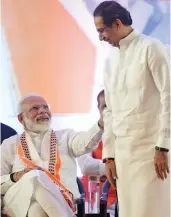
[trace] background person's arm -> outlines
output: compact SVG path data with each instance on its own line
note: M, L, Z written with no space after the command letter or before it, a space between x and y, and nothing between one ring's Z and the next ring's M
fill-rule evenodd
M105 164L101 161L103 160L93 158L92 153L88 153L88 154L81 156L77 159L79 165L81 170L81 173L86 176L92 176L90 175L94 176L92 175L102 176L106 174Z

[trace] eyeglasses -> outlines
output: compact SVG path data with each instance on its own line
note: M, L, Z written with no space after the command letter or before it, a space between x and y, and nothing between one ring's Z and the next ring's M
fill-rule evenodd
M102 34L104 31L108 26L107 24L104 28L101 28L97 30L98 32L98 33Z

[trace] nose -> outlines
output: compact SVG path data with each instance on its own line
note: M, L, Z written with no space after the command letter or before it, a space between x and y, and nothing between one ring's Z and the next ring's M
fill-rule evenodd
M47 112L45 108L44 108L42 105L39 109L38 113L46 113Z

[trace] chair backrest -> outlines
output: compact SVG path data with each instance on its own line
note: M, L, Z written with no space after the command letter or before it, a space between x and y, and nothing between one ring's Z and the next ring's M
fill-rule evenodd
M84 186L81 180L80 181L80 177L79 179L78 176L76 181L77 181L79 191L81 195L81 197L75 201L77 205L77 217L85 217L85 191Z
M84 199L85 200L86 195L84 185L81 180L81 179L77 177L77 182L79 191L81 195L81 199Z

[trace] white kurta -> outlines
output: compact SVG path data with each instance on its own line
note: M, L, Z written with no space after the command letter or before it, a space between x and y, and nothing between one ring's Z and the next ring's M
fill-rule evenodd
M5 193L4 202L7 211L12 210L15 215L17 214L17 217L24 217L28 210L30 202L34 192L34 187L35 177L38 182L42 183L44 188L48 189L48 192L50 192L56 197L54 186L55 184L49 180L40 173L33 173L25 175L16 184L11 182L9 177L11 173L23 170L26 166L21 161L17 153L17 147L19 140L19 136L14 136L6 140L5 140L1 146L2 157L1 162L1 183L3 183L1 186L1 193ZM81 155L89 152L93 150L98 144L101 138L103 131L99 129L98 125L94 125L88 132L81 132L77 133L71 130L62 130L56 131L57 140L61 162L60 174L61 182L68 190L73 193L75 199L80 196L76 180L77 176L77 170L75 158ZM48 170L48 165L50 154L49 150L50 144L50 139L51 131L48 131L44 134L36 134L26 133L26 138L32 160L44 168ZM61 206L65 212L65 208L60 200ZM17 190L20 184L20 191ZM27 183L32 183L30 184L27 188ZM33 181L28 181L30 180L29 175ZM20 206L16 206L19 202ZM24 181L25 179L25 184L23 185Z
M105 165L102 161L103 160L99 159L93 158L92 153L87 153L89 154L86 154L82 156L81 156L77 159L78 163L78 164L80 167L82 174L86 176L104 176L106 174L106 170Z
M140 34L135 30L128 36L120 41L120 48L115 51L116 55L111 56L107 63L104 75L105 93L107 108L104 112L105 131L103 137L103 158L115 157L118 176L117 184L119 201L119 217L169 217L169 179L162 181L157 178L154 166L154 160L155 146L169 148L170 94L169 55L168 50L158 41L146 36Z

